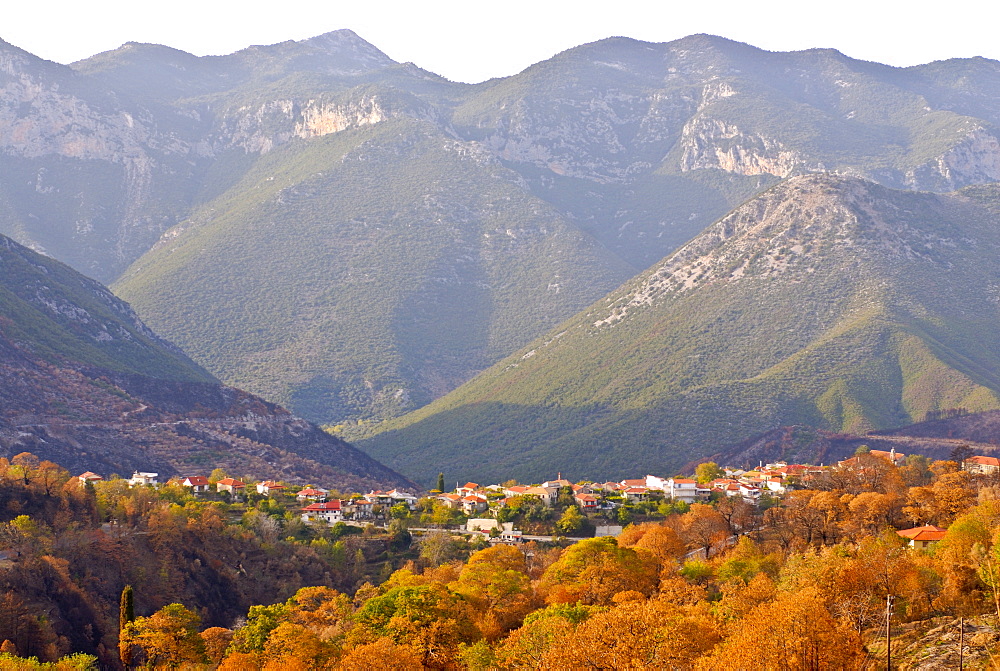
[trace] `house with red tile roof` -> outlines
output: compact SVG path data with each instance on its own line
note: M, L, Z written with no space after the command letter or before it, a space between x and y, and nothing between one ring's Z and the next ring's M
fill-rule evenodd
M557 501L559 488L555 487L533 486L525 489L522 495L527 496L534 496L538 498L544 503L549 506L553 505Z
M631 486L627 487L621 492L629 502L639 502L648 499L649 495L649 490L644 486Z
M343 519L344 513L341 500L336 499L329 501L320 501L314 502L302 509L302 517L303 521L308 522L319 520L332 524Z
M574 499L577 503L584 511L591 510L596 510L598 506L598 498L591 494L583 493L578 493L574 495Z
M190 476L183 479L180 483L182 486L189 487L194 493L205 492L209 491L210 487L210 484L207 477L203 476Z
M462 495L455 493L449 492L437 495L435 498L450 508L456 509L462 506Z
M368 519L374 517L374 510L375 502L364 499L356 499L349 504L349 508L353 513L354 519Z
M908 539L910 547L921 549L925 549L934 543L941 541L945 536L948 530L932 525L925 525L920 527L897 531L897 534L902 537Z
M327 498L328 490L320 488L307 487L297 492L296 499L300 501L304 501L308 500L313 501L323 501Z
M876 456L885 459L894 465L899 466L903 465L905 462L905 454L897 453L893 447L890 451L872 450L869 452L872 456Z
M973 474L981 474L985 475L1000 472L1000 459L995 457L979 456L973 456L966 459L962 465L963 470Z
M464 513L470 515L487 510L489 506L488 501L486 496L475 494L471 494L461 498L460 504Z
M263 482L257 483L256 487L257 493L268 496L280 493L285 489L285 486L281 485L277 482L268 480Z
M220 480L216 484L216 490L219 492L227 492L234 495L242 494L246 486L242 481L231 478L225 478Z
M99 482L104 480L104 478L98 474L88 471L81 474L77 477L81 484L94 483Z
M699 494L698 490L697 483L694 479L680 478L669 478L666 482L665 492L673 501L682 501L688 503L692 503L697 499Z

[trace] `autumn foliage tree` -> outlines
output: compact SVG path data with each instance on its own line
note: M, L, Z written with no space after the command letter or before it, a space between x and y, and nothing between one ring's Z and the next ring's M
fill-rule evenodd
M651 594L656 588L658 579L655 559L641 554L632 549L620 547L613 537L604 537L583 540L566 549L560 558L547 569L540 580L539 588L547 603L609 604L616 593L627 591L636 591L645 595Z
M121 633L121 646L132 647L135 651L134 659L153 666L184 663L202 663L206 662L204 642L199 633L200 618L194 613L180 604L173 603L164 607L148 617L139 617L126 625Z

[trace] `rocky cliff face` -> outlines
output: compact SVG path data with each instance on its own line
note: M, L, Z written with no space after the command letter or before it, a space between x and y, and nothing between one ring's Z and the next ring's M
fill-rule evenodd
M1000 141L996 135L978 124L955 144L941 155L922 165L905 172L905 184L911 188L921 190L943 191L956 190L969 185L1000 181Z

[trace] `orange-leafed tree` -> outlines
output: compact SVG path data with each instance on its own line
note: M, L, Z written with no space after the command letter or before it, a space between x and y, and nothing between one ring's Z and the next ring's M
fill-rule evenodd
M165 606L148 617L139 617L125 626L121 633L122 645L133 646L138 651L133 659L154 667L165 664L202 663L206 662L204 641L199 634L200 617L180 604L175 603Z
M563 632L556 644L549 647L541 661L542 668L591 668L596 664L603 668L639 670L653 668L687 668L720 641L715 619L709 613L707 603L689 608L655 599L629 601L603 612L596 613L573 629Z
M508 631L519 626L526 615L536 608L537 604L529 577L524 554L517 548L504 544L478 551L471 556L453 585L453 589L465 598L472 607L471 611L478 628L487 639L495 640Z
M729 636L707 656L699 660L697 668L707 670L724 668L815 669L860 669L864 659L864 649L859 635L833 618L815 587L797 591L780 593L775 600L758 606L733 625Z
M691 548L698 548L703 550L707 556L711 556L713 546L725 540L729 534L729 529L725 518L709 504L694 503L688 512L681 516L681 522L680 533Z
M610 604L616 593L633 590L648 595L655 591L658 581L658 564L651 556L641 554L632 549L619 547L615 539L610 537L604 537L584 540L565 549L559 559L546 569L539 583L539 590L548 603Z

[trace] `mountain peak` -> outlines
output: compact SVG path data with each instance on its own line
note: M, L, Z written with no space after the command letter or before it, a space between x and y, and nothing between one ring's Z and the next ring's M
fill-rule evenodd
M349 29L339 29L297 42L301 45L310 47L335 57L350 59L366 65L371 69L376 69L393 65L397 63L376 47Z

